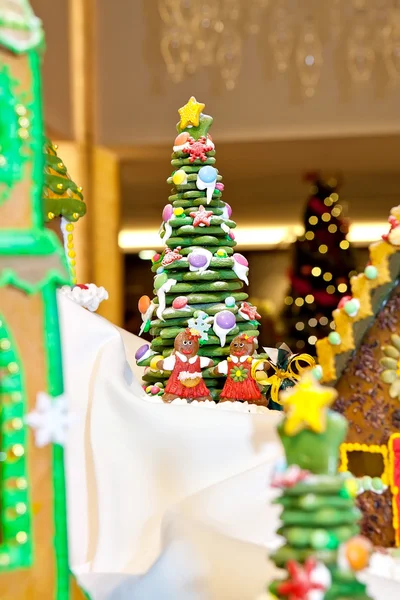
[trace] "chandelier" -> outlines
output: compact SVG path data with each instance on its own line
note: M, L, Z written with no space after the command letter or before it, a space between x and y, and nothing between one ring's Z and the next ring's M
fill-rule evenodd
M328 46L332 52L336 65L345 66L346 75L354 82L368 82L379 70L391 84L400 84L400 0L158 0L159 13L162 21L161 51L170 78L177 84L203 68L218 69L227 90L233 90L240 74L245 48L245 40L251 36L258 36L258 48L265 58L271 60L276 73L295 75L305 96L312 97L317 88L325 62Z

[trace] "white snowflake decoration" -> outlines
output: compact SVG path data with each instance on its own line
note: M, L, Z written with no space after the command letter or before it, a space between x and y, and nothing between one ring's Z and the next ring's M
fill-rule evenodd
M53 398L44 392L39 392L36 401L36 409L25 416L25 422L34 430L35 442L37 447L42 447L48 444L53 443L63 445L65 444L68 429L75 420L75 416L68 413L67 399L64 394Z
M203 342L208 340L208 331L211 327L211 322L213 321L213 317L209 317L204 311L198 311L196 318L192 318L188 320L188 325L189 329L194 329L200 334L200 338Z

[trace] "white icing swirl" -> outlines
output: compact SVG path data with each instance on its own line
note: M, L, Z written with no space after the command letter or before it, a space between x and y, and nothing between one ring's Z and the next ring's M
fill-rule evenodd
M96 311L102 301L107 300L109 296L104 287L99 287L92 283L86 285L87 289L84 289L78 286L71 287L66 285L61 287L60 291L71 300L82 307L92 312Z

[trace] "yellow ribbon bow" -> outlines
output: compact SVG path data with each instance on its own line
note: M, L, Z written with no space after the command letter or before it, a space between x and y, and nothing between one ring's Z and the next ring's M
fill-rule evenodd
M252 366L251 373L252 376L260 385L265 386L270 385L271 387L270 392L272 400L278 404L282 404L279 399L279 391L284 379L289 379L293 381L298 381L305 370L316 366L316 362L312 356L306 353L295 355L290 359L286 370L281 369L266 359L259 359L255 361ZM268 362L275 372L270 377L265 377L265 373L261 372L257 372L257 368L260 364ZM299 362L306 363L306 367L300 365ZM296 370L292 370L294 366Z

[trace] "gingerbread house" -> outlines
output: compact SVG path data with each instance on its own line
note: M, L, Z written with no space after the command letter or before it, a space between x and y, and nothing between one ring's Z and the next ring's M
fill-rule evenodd
M0 329L0 596L1 600L44 598L64 600L84 597L70 576L68 556L63 443L68 417L63 389L60 340L56 298L56 288L70 279L63 249L56 236L44 227L42 209L43 159L42 152L43 138L40 65L44 38L41 25L26 0L0 0Z
M400 533L398 517L400 508L400 270L400 206L392 209L389 219L390 229L378 242L372 244L369 249L369 262L364 271L351 279L351 296L343 298L338 307L333 313L335 328L327 337L317 342L317 352L323 382L334 384L339 393L334 409L346 416L349 424L348 436L341 449L341 471L351 471L359 480L358 503L363 513L362 530L377 546L400 546Z

